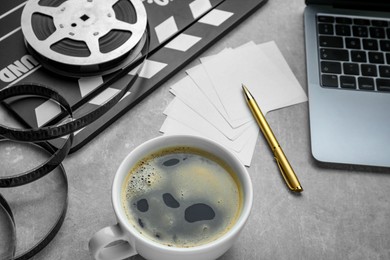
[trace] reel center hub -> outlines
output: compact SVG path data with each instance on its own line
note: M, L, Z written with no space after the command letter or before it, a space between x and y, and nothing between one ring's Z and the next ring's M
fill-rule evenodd
M70 37L75 40L88 41L92 40L91 38L99 37L107 34L112 30L116 21L116 17L112 7L112 2L108 1L101 1L97 0L93 1L85 0L82 1L78 0L78 4L74 4L74 1L68 1L63 3L59 8L60 12L53 16L53 21L56 28L62 33L64 37Z

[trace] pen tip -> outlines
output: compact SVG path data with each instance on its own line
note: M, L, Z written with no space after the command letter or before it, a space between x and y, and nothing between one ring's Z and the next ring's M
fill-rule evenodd
M302 192L303 190L304 189L300 186L297 186L296 189L295 187L293 191L296 192Z
M250 92L244 84L242 84L242 88L245 96L248 100L253 98Z

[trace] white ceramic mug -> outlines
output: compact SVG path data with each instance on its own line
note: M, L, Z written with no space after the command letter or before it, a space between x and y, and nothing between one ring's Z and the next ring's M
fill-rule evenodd
M94 234L89 243L89 249L93 257L98 260L108 259L112 260L117 259L121 259L138 254L147 259L152 260L193 260L216 259L226 252L236 241L248 218L251 210L253 198L253 190L250 177L246 169L238 159L230 152L222 146L215 142L201 137L181 135L179 135L157 137L142 144L133 150L123 161L117 171L113 182L112 193L112 200L114 211L116 215L118 224L106 227ZM233 170L237 175L241 183L241 187L243 192L243 197L241 214L231 229L215 240L202 245L184 248L180 247L168 246L151 240L136 230L126 217L123 207L121 205L121 191L122 185L131 168L141 159L153 152L170 146L188 146L197 148L212 153L225 161Z

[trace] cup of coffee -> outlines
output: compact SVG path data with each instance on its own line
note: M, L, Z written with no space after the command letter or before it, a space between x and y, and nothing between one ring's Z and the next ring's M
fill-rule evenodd
M112 201L118 224L106 227L94 234L89 243L89 249L93 257L100 260L109 259L121 259L138 254L147 259L154 260L181 260L216 259L227 251L236 241L248 218L252 207L253 193L252 184L247 170L237 158L222 146L215 142L201 137L180 135L158 137L150 140L135 148L124 160L119 167L114 178L112 190Z

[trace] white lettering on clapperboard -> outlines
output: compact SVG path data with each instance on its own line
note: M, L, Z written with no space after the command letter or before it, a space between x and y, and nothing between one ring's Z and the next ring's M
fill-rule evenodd
M161 6L165 6L169 4L170 1L174 1L172 0L142 0L143 2L147 1L147 3L151 4L153 3L157 4Z
M0 70L0 79L4 82L11 82L27 73L35 67L39 65L38 61L35 59L30 55L25 55L19 60L14 61L13 63L4 68Z

